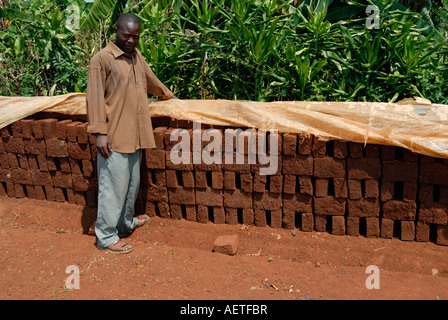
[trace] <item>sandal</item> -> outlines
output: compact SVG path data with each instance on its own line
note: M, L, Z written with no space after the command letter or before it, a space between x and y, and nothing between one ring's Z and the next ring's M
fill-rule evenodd
M98 248L102 250L106 250L113 253L118 253L122 254L131 252L133 249L133 247L120 239L117 241L105 248L97 246Z
M136 216L136 217L138 221L138 225L137 223L136 229L142 227L146 225L150 222L150 217L146 214L141 214L143 215Z

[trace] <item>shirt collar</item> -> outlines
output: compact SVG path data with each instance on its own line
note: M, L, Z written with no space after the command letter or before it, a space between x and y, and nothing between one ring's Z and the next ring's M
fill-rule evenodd
M125 52L120 49L115 43L115 39L112 40L111 39L108 46L114 57L115 58L121 57L120 56L125 54ZM136 50L134 48L134 52L133 50L132 54L134 57L136 54Z

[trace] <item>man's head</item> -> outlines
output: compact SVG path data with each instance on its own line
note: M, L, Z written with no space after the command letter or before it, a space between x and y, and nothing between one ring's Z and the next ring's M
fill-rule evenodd
M137 16L131 13L125 13L120 15L117 21L116 33L116 37L115 44L122 50L126 53L130 53L134 50L138 43L141 29L140 22Z

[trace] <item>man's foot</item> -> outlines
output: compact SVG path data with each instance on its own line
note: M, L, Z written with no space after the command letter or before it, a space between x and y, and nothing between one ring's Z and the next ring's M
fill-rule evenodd
M144 214L136 216L137 221L138 219L138 225L137 223L136 229L144 226L150 222L150 218L147 214Z
M133 249L133 247L120 239L115 242L107 247L104 248L97 245L98 248L102 250L106 250L112 253L118 253L122 254L131 252Z

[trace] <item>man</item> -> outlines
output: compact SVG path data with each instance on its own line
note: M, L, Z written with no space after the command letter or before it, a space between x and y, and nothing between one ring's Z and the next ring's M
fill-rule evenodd
M134 249L119 237L132 233L134 229L145 225L150 219L147 215L134 216L134 207L139 188L140 178L140 167L143 149L155 147L148 102L147 92L162 100L175 98L173 94L155 75L145 61L140 52L136 50L141 29L139 18L130 13L124 13L117 20L116 39L109 42L108 46L95 55L90 61L86 98L87 112L89 124L88 132L96 135L98 183L98 210L95 230L97 247L116 253L127 253Z

